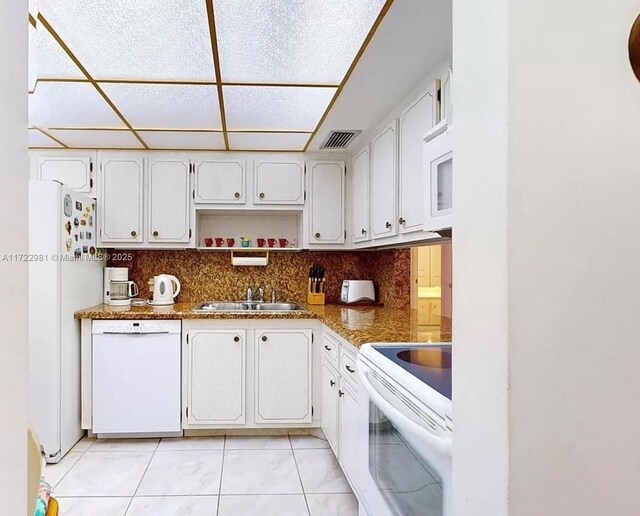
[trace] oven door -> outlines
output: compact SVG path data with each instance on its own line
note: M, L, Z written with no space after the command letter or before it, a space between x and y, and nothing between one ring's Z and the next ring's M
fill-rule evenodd
M446 431L437 425L430 426L410 404L399 391L395 390L393 383L364 363L358 361L359 403L358 453L361 502L369 516L403 516L407 515L450 516L451 460L451 440Z

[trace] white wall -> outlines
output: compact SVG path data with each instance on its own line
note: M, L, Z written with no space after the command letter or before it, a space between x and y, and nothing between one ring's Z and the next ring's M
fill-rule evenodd
M508 514L520 516L619 515L636 514L640 505L640 327L636 323L640 306L640 153L640 84L630 71L626 47L630 26L640 11L640 0L567 0L486 0L480 8L474 0L454 0L454 90L456 145L456 226L454 266L455 410L454 487L455 515L494 516Z
M26 450L27 426L27 262L13 263L2 259L5 254L25 252L27 247L27 183L28 171L27 144L27 2L12 1L3 3L0 19L0 147L0 240L0 281L3 287L0 301L0 398L0 492L3 515L26 515Z

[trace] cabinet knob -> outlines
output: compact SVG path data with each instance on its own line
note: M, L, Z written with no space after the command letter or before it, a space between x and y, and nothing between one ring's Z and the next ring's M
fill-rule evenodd
M235 192L234 196L237 200L238 199L240 198L240 194L239 192Z
M236 343L240 341L240 337L239 336L235 336L234 338L234 342L236 342Z
M158 237L159 234L158 231L153 231L153 233L152 233L154 237Z
M132 233L130 233L132 237L136 237L137 236L137 232L134 230L132 231L130 232Z
M353 373L356 371L348 365L345 366L345 367L348 372Z
M262 191L260 194L259 192L259 197L260 199L264 199L265 197L265 195Z
M321 236L322 235L318 232L316 232L314 236L316 237L314 238L320 238Z
M262 341L265 342L267 341L267 336L265 335L264 334L261 338Z
M331 387L335 386L335 381L331 380L330 381L330 385Z
M386 222L385 226L388 230L389 229L392 227L392 224L389 222Z
M326 345L324 345L324 347L327 351L331 351L332 348Z
M338 391L339 397L343 397L344 396L344 392L341 390Z
M361 232L364 236L367 232L363 227L361 230Z
M404 218L400 217L399 222L399 224L404 225L406 221L405 220Z

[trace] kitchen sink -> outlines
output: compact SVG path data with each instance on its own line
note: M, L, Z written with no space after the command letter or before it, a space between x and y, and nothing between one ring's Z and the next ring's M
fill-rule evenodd
M264 311L288 311L305 310L302 306L296 303L281 303L251 302L247 301L229 302L205 301L195 306L194 311L199 312L241 312Z

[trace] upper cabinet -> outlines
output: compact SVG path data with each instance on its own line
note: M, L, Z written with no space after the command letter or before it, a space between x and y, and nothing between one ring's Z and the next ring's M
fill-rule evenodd
M451 87L451 79L452 73L450 68L447 68L441 75L439 82L439 117L438 121L443 120L447 120L450 125L452 122L452 110Z
M61 151L53 153L38 153L35 159L36 172L32 176L33 179L45 180L53 180L61 182L73 190L93 196L95 191L94 186L94 168L96 161L96 151Z
M190 205L189 201L190 193L190 164L189 160L177 157L154 157L149 160L148 171L148 221L146 239L149 243L185 243L190 241Z
M370 239L370 224L369 220L370 212L369 187L369 176L370 156L369 147L367 146L353 158L352 173L352 190L351 194L352 204L353 234L353 242L363 242Z
M200 159L195 161L195 194L194 198L196 203L217 204L246 204L245 192L246 176L246 161L239 159L235 160L213 159Z
M400 116L399 124L399 230L401 234L423 231L424 211L423 164L422 152L424 143L423 137L426 132L433 127L436 117L436 107L434 89L431 89L418 97Z
M397 183L397 124L395 120L391 124L385 127L373 140L371 144L371 238L376 239L397 235L398 231L397 218L396 187Z
M255 160L254 165L254 203L260 205L303 205L305 201L304 179L305 171L304 159L278 159L276 160Z
M346 169L344 161L311 161L309 166L310 214L309 220L310 224L309 244L343 244L345 240L344 199L344 189Z
M100 166L100 182L98 196L98 211L99 243L134 243L143 242L143 226L144 178L145 160L139 155L117 155L103 154Z

